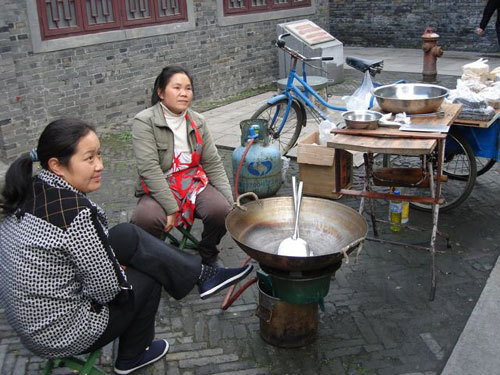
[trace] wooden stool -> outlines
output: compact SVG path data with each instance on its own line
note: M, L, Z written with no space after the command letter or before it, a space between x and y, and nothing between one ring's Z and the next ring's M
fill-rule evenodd
M64 367L77 371L73 373L84 375L105 375L106 373L95 365L96 361L100 358L101 354L101 350L99 349L89 354L86 361L76 357L54 358L48 360L46 365L42 373L44 375L51 375L54 368Z

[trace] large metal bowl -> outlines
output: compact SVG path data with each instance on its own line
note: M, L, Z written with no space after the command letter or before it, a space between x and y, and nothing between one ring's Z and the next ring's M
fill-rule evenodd
M379 112L367 110L356 110L352 111L343 112L342 116L348 128L357 129L376 129L378 126L378 122L383 115Z
M373 90L373 94L382 110L386 112L396 113L405 112L409 114L416 114L434 112L440 107L445 97L448 93L448 89L441 86L427 84L414 83L410 84L397 84L381 86Z

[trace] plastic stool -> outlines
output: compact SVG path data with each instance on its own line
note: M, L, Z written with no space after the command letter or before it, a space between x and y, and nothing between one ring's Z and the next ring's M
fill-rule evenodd
M191 233L192 225L184 227L182 226L178 227L174 227L182 234L181 240L179 240L169 232L165 237L169 239L171 244L178 247L182 251L185 247L190 248L197 249L200 241L196 239Z
M76 357L54 358L48 360L42 373L42 375L51 375L54 368L65 367L76 371L75 374L86 375L105 375L106 373L95 365L96 361L100 358L101 354L101 350L99 349L89 354L86 361Z

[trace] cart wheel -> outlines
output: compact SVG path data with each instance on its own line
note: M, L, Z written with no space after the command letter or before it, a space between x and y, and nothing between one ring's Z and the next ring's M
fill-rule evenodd
M487 159L479 157L476 157L475 159L477 167L477 176L481 176L482 175L488 171L495 165L496 161L495 159Z
M444 201L440 208L440 212L445 212L454 208L461 204L470 194L473 188L475 182L477 171L475 158L472 150L469 144L458 134L450 133L446 139L445 150L445 156L443 166L443 174L448 177L447 181L441 183L441 195ZM423 166L422 157L395 155L391 155L383 160L384 166L414 168ZM419 195L430 196L430 192L426 189L414 188L408 188L408 195ZM432 210L432 205L412 202L409 204L416 209L429 212ZM435 151L431 156L433 162L434 172L437 168L437 154Z

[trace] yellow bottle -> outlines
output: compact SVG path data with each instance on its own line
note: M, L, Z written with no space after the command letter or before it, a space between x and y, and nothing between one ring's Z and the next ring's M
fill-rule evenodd
M404 224L408 223L409 219L409 209L410 209L408 201L402 201L402 216L401 223ZM399 191L401 191L401 195L406 195L406 189L403 188Z
M390 201L389 209L390 215L390 227L391 231L396 232L398 232L402 230L401 224L402 222L402 202L398 200L394 200L396 201ZM400 191L396 189L393 193L395 195L400 195Z

